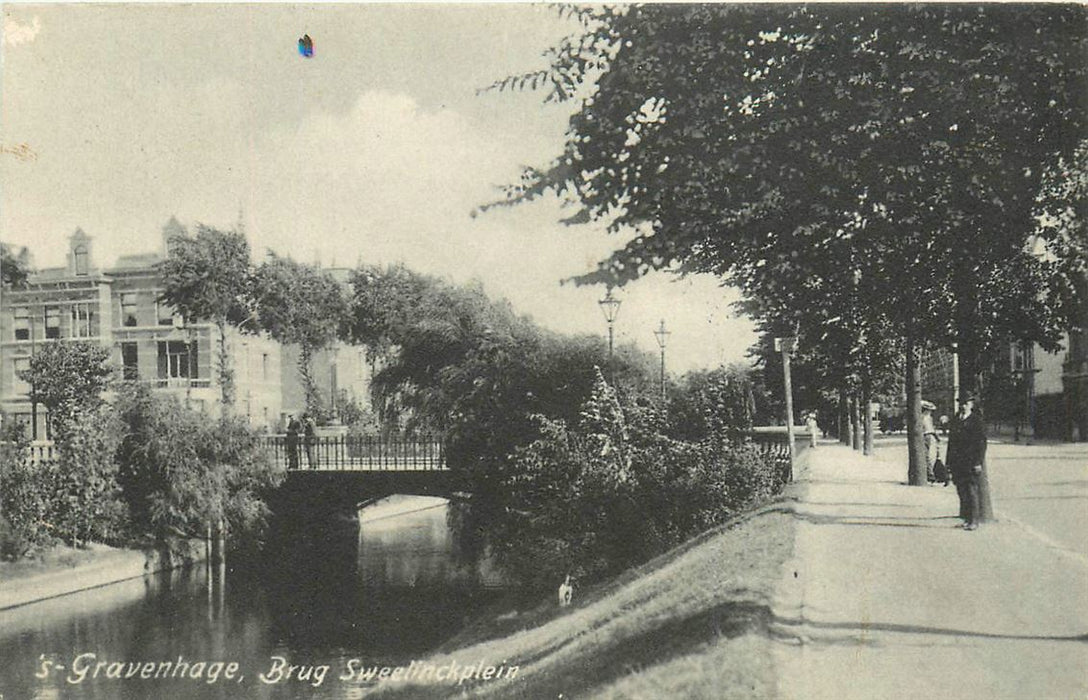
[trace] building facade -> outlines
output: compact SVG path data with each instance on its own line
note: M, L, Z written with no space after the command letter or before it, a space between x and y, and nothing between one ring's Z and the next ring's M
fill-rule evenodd
M78 229L69 239L66 266L31 272L24 288L0 290L0 408L7 417L28 426L28 434L41 440L50 438L44 409L29 400L30 387L19 376L42 343L88 341L110 348L119 377L148 384L156 390L176 396L191 408L215 416L221 411L221 389L218 374L221 341L214 324L188 322L159 299L163 290L158 269L166 251L121 257L113 267L105 269L95 266L91 237ZM287 413L301 413L305 404L296 366L297 348L285 348L268 337L242 334L231 328L226 336L227 356L234 375L235 394L234 413L246 416L254 427L275 432L281 430ZM361 402L369 399L369 380L362 349L338 344L315 357L314 371L325 396L348 396ZM164 230L163 240L183 230L173 218Z
M1046 351L1036 343L1008 343L998 348L985 374L982 389L985 416L992 432L1017 438L1036 438L1069 441L1088 441L1088 330L1088 318L1083 327L1069 332L1061 340L1062 350L1054 353ZM952 355L943 349L927 354L923 366L922 392L924 397L937 405L938 414L950 415L954 413Z

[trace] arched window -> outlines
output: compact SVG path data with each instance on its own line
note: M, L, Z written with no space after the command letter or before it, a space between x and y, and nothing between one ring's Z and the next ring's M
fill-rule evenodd
M74 257L75 275L87 275L89 271L88 268L88 250L86 246L80 245L74 248L73 253Z

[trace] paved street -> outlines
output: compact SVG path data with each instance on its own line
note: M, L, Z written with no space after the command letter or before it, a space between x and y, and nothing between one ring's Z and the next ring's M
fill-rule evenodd
M987 459L995 511L998 518L1013 520L1052 543L1078 555L1088 564L1088 444L1055 444L1030 446L1008 442L990 442Z
M797 494L798 528L794 560L785 572L774 607L781 639L776 652L782 698L802 700L857 698L964 698L1026 700L1085 698L1088 692L1088 566L1078 546L1070 552L1072 531L1083 531L1088 512L1076 497L1085 473L1072 464L1077 450L1037 448L997 444L992 454L995 503L1001 516L1006 495L1012 516L969 533L958 528L956 495L952 488L905 486L905 446L892 439L868 459L838 444L824 444L812 453ZM1042 518L1037 531L1033 514L1053 502L1066 531ZM1046 462L1053 467L1035 467L1031 479L1022 476L1031 466Z

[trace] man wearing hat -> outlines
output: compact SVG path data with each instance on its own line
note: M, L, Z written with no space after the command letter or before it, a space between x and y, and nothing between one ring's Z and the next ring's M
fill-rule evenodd
M979 484L987 443L981 415L974 409L978 397L972 393L967 393L961 396L960 411L951 424L947 457L947 465L955 482L960 501L960 517L965 519L964 530L974 530L978 528L980 513L980 495Z
M936 480L934 466L938 456L940 439L933 418L933 412L936 407L932 402L924 400L921 402L922 416L922 428L926 457L927 482L932 482Z

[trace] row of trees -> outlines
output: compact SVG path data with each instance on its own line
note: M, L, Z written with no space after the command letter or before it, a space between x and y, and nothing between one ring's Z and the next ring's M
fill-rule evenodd
M567 337L545 331L514 312L507 302L492 302L478 285L461 286L396 267L362 267L353 273L351 297L341 300L352 312L339 320L344 339L366 344L379 370L374 378L375 409L383 425L447 435L451 466L466 473L474 495L472 516L460 522L470 540L489 543L509 575L530 587L570 572L586 580L608 575L658 553L774 492L780 484L781 466L744 443L745 434L768 404L758 374L738 367L693 373L670 385L667 402L661 402L654 358L630 346L619 347L611 364L606 344L600 337ZM128 541L140 537L204 537L211 522L237 533L258 527L266 513L260 496L282 478L252 432L228 412L211 422L138 384L121 384L109 406L101 399L111 380L108 350L86 342L43 344L24 377L50 414L61 463L32 468L17 450L5 455L3 512L9 524L9 553L59 538L77 545L91 540ZM605 382L599 368L610 364L612 383ZM78 513L79 523L64 520Z
M48 410L57 456L53 462L32 463L21 425L5 423L0 450L0 553L7 558L21 557L34 549L60 541L79 547L93 541L120 544L160 544L185 539L205 539L212 525L224 534L259 531L267 514L262 495L283 480L282 468L270 458L259 436L242 418L226 415L215 421L182 406L175 398L154 394L147 386L136 383L114 383L109 350L87 341L46 343L32 359L24 378L33 383L36 399ZM115 398L107 403L103 397L107 390L114 390Z
M799 336L800 361L819 391L865 404L894 377L908 397L909 482L926 483L920 424L920 354L927 348L958 348L966 386L976 383L989 348L1013 338L1055 348L1061 331L1073 325L1086 269L1084 217L1088 10L1077 5L924 5L885 7L650 4L630 7L575 9L585 31L551 50L547 68L496 83L495 90L545 84L549 99L578 101L563 152L547 167L529 169L501 204L515 204L555 191L579 210L569 221L603 220L614 231L633 229L639 233L579 282L623 284L653 269L710 272L741 288L765 336Z
M551 587L568 572L586 581L610 575L659 553L774 492L780 485L781 465L762 455L745 438L753 423L766 420L767 396L758 373L738 367L691 373L669 385L667 400L662 402L654 358L630 345L620 346L610 363L607 344L597 336L570 337L548 332L515 313L508 303L491 301L478 285L459 286L396 266L387 268L363 267L354 272L349 336L374 354L378 370L372 381L378 415L413 429L439 430L447 437L450 465L467 475L474 498L471 516L455 523L468 538L487 543L507 574L528 588ZM601 367L611 367L607 382Z
M162 300L170 304L190 322L214 323L219 333L217 371L223 409L229 413L235 399L234 375L227 343L227 329L232 326L243 332L266 333L281 344L299 346L298 368L305 390L308 410L317 414L323 407L311 371L313 355L336 339L346 312L346 302L339 283L317 266L303 264L270 252L261 264L253 266L249 244L243 232L219 230L199 224L194 235L179 234L171 237L168 243L169 254L160 269L163 283Z

